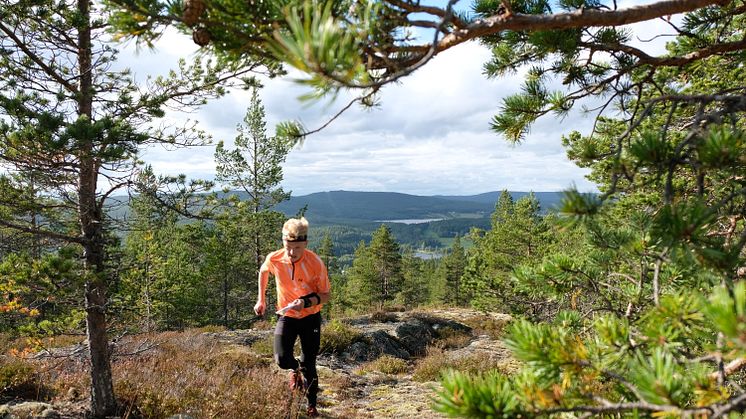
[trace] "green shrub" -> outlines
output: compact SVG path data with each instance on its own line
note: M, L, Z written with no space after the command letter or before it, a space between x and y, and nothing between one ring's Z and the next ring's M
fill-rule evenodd
M269 335L268 337L258 340L252 343L250 347L253 351L260 355L265 356L273 356L274 335Z
M203 333L218 333L226 331L228 329L224 326L220 325L208 325L202 327L196 328L196 331Z
M362 337L362 333L353 327L338 320L333 320L322 328L321 339L321 344L320 353L340 353Z
M408 368L408 364L405 360L388 355L384 355L364 366L362 370L369 371L377 371L386 374L399 374L407 372Z
M0 396L4 397L13 397L26 398L35 396L40 388L40 384L38 378L35 368L30 364L21 360L9 359L10 360L0 361Z

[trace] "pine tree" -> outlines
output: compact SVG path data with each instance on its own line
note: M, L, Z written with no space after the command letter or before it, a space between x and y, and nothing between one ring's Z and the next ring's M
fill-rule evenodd
M344 290L344 299L348 302L349 307L357 311L370 311L378 301L377 297L379 292L377 273L375 269L373 258L369 250L364 241L361 241L355 251L353 261L348 274L346 284Z
M540 298L532 298L530 289L526 289L513 281L513 273L515 268L540 261L552 248L553 244L560 235L556 229L552 228L550 219L540 215L540 209L535 195L530 194L514 202L508 191L503 191L498 199L492 218L492 227L488 232L474 231L470 234L475 245L470 249L462 277L465 287L473 297L471 304L479 308L501 309L508 312L523 313L539 307L531 303Z
M108 264L105 210L107 200L116 192L128 187L136 168L138 148L153 144L188 145L204 142L204 134L189 127L174 130L153 128L153 120L164 115L166 104L188 108L223 93L220 82L246 71L213 66L206 68L198 61L192 66L183 65L172 77L152 80L152 91L141 91L128 71L114 72L109 69L117 54L106 40L104 16L94 3L87 1L43 1L4 1L0 4L0 163L11 172L22 174L38 193L15 202L11 198L23 192L22 183L5 184L16 191L0 196L0 206L15 207L33 205L36 215L54 210L76 215L74 223L61 229L36 223L38 217L0 217L0 225L78 246L84 269L82 281L86 303L86 326L90 355L91 393L91 414L96 417L115 415L116 409L110 366L106 326L107 289L114 277Z
M405 248L402 255L402 285L396 302L408 309L415 308L430 301L432 293L433 281L433 276L426 274L425 263L423 260L416 256L411 248Z
M295 141L281 136L266 137L265 111L258 94L258 90L253 88L251 100L242 124L237 127L239 133L235 140L235 150L226 149L223 142L218 143L215 154L216 166L216 180L223 183L227 190L245 193L248 199L241 199L239 195L228 194L224 199L233 210L222 215L219 224L225 238L231 237L231 246L245 255L252 255L252 259L237 257L234 267L227 272L223 284L225 299L224 310L227 323L227 298L230 276L243 275L246 283L245 287L247 296L251 293L261 265L267 253L275 248L277 243L276 232L281 229L284 217L280 212L270 210L275 205L289 198L290 193L284 191L280 185L283 178L282 165Z
M370 254L375 272L376 290L376 301L381 309L386 303L394 300L401 289L401 284L403 279L401 269L401 257L399 245L391 234L390 229L384 223L372 236L370 245L368 250Z
M342 311L346 304L343 291L345 284L344 277L341 273L337 263L337 258L334 253L334 245L328 230L324 234L319 247L316 252L326 266L332 289L331 297L330 301L326 303L323 310L326 314L326 319L331 319L332 313Z
M555 413L638 416L733 417L743 410L742 372L746 341L737 335L738 313L745 311L746 287L740 270L744 263L744 190L739 180L744 176L744 165L738 160L746 148L743 113L746 107L733 104L742 93L731 95L733 87L743 85L743 54L723 54L660 71L635 73L630 80L639 90L638 98L626 104L637 111L622 115L623 119L601 118L593 135L572 134L565 139L569 157L592 170L591 177L599 180L603 194L599 196L568 192L563 208L566 221L571 221L583 232L573 246L558 247L538 265L521 267L515 278L523 286L543 287L543 297L552 297L561 309L551 323L515 322L504 340L516 358L526 364L520 373L509 377L498 374L475 377L454 373L445 378L438 409L448 413L486 417L498 412L508 417L548 415ZM701 47L691 37L722 40L742 35L742 16L726 21L718 19L728 11L713 8L689 15L683 25L687 34L668 46L672 55L694 54ZM645 82L655 83L656 88L644 89Z
M470 300L468 295L462 284L462 276L464 275L466 264L466 257L464 249L461 244L460 236L456 236L450 248L448 253L442 260L445 269L446 297L446 302L460 307Z

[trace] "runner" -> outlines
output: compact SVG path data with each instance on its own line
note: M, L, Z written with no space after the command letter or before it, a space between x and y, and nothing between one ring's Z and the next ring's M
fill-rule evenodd
M305 389L308 403L307 415L311 417L320 416L317 409L318 377L316 367L316 359L320 345L321 307L330 299L330 284L326 268L320 258L313 252L306 249L307 243L308 221L302 217L288 219L282 228L283 248L269 254L260 268L258 280L258 300L254 308L256 315L264 316L266 309L266 291L270 272L275 277L277 292L277 313L279 317L274 334L274 347L275 361L281 368L290 370L290 384L292 389ZM293 348L297 337L300 339L302 353L299 361L294 357Z

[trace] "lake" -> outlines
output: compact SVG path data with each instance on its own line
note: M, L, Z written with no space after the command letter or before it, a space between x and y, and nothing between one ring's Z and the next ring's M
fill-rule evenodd
M376 220L376 222L394 223L413 224L430 223L428 222L440 221L444 219L442 218L431 218L427 219L407 219L385 220Z

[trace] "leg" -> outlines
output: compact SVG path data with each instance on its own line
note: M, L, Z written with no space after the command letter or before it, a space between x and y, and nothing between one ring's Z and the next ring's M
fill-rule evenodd
M309 406L316 406L318 390L318 378L316 366L316 358L318 354L320 346L320 336L321 316L319 312L302 319L303 323L298 331L300 338L302 353L300 362L304 376L308 384L307 397Z
M289 318L282 316L278 320L274 334L274 347L275 361L280 368L285 369L298 369L299 365L297 360L295 359L293 349L298 332L297 324L298 320Z

